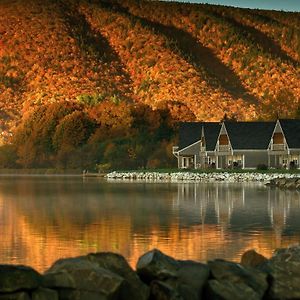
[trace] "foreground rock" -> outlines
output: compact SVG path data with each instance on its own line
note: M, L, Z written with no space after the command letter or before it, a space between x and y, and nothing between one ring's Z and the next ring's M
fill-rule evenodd
M274 256L260 267L262 270L270 275L271 282L269 292L269 298L274 299L300 299L300 247L294 247L292 248L284 249L280 249L275 252Z
M49 288L54 288L58 290L59 298L68 300L77 299L119 299L121 288L124 283L124 278L91 262L85 257L78 257L80 258L63 259L58 261L46 272L45 277L44 285Z
M124 283L121 289L120 299L144 300L148 299L149 293L149 287L141 281L139 277L133 270L123 256L117 254L111 253L98 253L94 254L88 254L87 259L98 266L111 271L119 275L124 279Z
M211 273L213 279L208 281L207 297L210 299L242 299L262 299L268 287L267 274L259 271L244 267L238 264L221 260L215 260L208 263Z
M36 288L40 286L42 278L42 276L32 268L24 266L2 265L0 265L0 293L9 293L18 291L23 290L31 290Z
M206 264L190 261L177 260L155 249L146 253L139 258L137 265L137 271L133 270L121 255L112 253L99 253L78 257L58 260L42 276L32 268L21 266L0 265L0 300L126 300L182 300L221 299L225 300L238 299L300 299L300 247L293 247L289 248L276 250L272 258L268 259L252 250L245 252L241 260L241 264L220 260L210 261Z
M151 286L151 298L160 300L165 299L189 299L191 300L202 299L202 290L209 276L209 269L206 265L192 261L178 261L164 254L158 250L155 249L143 255L139 260L137 264L137 272L142 279Z
M245 252L242 256L241 261L241 265L245 267L258 267L266 262L267 262L267 258L266 258L262 255L258 253L254 250L253 249Z

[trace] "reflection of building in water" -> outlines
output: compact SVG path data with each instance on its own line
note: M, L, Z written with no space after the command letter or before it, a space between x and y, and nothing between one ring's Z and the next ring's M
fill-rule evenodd
M217 196L215 199L215 209L218 222L222 229L226 229L230 222L233 211L236 208L244 206L245 200L245 192L244 187L238 186L234 186L226 185L218 188L217 191Z
M240 185L216 184L188 183L178 184L178 192L176 200L173 201L173 205L178 206L183 210L189 209L199 213L200 220L204 224L207 211L212 206L215 212L217 218L217 222L224 230L230 223L230 221L234 208L240 207L244 206L245 200L245 187Z
M288 216L289 216L291 206L293 206L291 202L300 201L300 193L296 191L283 190L275 189L269 189L268 194L268 214L270 218L271 223L275 233L276 243L277 248L281 246L282 233L286 225Z

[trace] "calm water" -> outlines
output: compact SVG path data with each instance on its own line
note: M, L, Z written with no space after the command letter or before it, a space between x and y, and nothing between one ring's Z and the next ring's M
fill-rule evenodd
M205 184L137 183L107 182L94 179L85 180L74 177L0 177L0 263L14 263L30 265L41 271L46 270L57 258L81 255L97 251L112 251L122 253L134 267L139 256L146 251L155 247L179 259L191 259L203 261L217 257L237 261L245 250L252 248L267 256L276 248L298 243L300 239L300 193L295 191L282 191L257 184Z

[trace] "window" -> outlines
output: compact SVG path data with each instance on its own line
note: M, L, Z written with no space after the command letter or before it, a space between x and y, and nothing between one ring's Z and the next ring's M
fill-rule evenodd
M273 138L273 144L284 144L284 137L282 133L280 132L278 133L274 133Z
M229 140L227 135L226 134L222 134L221 136L220 134L219 141L219 145L229 145Z

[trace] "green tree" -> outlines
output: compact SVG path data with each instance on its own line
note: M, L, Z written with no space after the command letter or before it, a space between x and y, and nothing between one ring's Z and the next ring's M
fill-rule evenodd
M81 111L76 111L64 117L56 128L53 138L53 145L56 151L65 151L65 149L74 149L81 146L86 143L86 142L95 129L96 124L93 120L89 118L87 114Z

